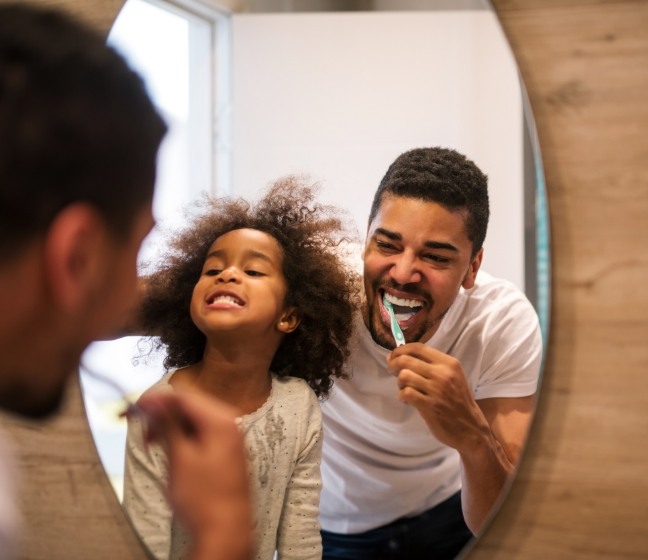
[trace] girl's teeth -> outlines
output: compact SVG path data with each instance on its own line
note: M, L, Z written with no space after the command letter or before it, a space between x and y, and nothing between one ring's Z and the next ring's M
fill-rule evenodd
M218 296L212 300L212 303L222 302L231 303L238 305L240 305L238 301L234 298L230 296Z

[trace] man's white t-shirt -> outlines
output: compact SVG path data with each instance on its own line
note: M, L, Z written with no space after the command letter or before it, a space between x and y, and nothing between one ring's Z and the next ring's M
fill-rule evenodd
M320 519L323 530L340 533L359 533L385 525L399 518L416 515L440 503L461 489L458 453L434 439L415 408L398 401L396 380L386 369L386 356L390 351L374 343L359 314L355 322L355 333L351 348L349 380L337 380L329 399L323 402L324 438L322 471L323 485L320 507ZM469 290L462 289L437 331L426 344L456 358L460 361L476 400L494 397L522 397L534 394L537 388L542 357L542 341L537 314L525 296L510 282L497 279L480 270L474 287Z

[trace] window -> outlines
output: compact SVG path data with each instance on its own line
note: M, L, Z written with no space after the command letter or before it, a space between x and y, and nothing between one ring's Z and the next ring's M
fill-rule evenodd
M140 73L153 100L170 128L159 152L157 181L154 202L154 214L161 227L177 225L182 207L205 192L223 194L229 192L229 98L230 18L228 13L206 0L127 0L116 20L107 42L122 53L134 69ZM126 423L118 415L123 404L114 390L83 373L85 368L106 374L135 398L146 388L159 379L162 369L159 363L133 360L140 352L139 337L127 337L114 341L93 343L82 358L81 378L87 413L101 459L118 496L122 495L123 470ZM155 230L145 241L139 257L144 260L150 257L159 243L159 230Z

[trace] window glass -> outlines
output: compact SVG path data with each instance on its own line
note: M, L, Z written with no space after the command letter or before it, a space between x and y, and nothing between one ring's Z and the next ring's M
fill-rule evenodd
M128 0L119 14L108 38L108 43L121 53L141 76L153 101L169 127L158 156L157 177L153 211L159 226L146 239L140 253L140 263L150 259L160 246L162 230L182 224L181 208L204 193L228 192L228 76L227 72L229 19L227 15L195 0L171 3L159 0ZM133 399L161 377L161 359L145 356L147 350L139 337L126 337L114 341L93 343L85 352L82 361L81 378L88 417L100 456L117 494L121 499L126 422L118 417L124 404L115 388L88 375L88 369L109 377Z

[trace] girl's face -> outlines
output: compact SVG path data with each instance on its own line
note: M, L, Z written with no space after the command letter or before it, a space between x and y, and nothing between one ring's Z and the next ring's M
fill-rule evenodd
M286 281L282 270L283 252L277 240L268 234L254 229L237 229L229 232L216 239L208 251L201 274L193 290L190 311L192 319L198 328L208 337L213 334L227 332L239 332L248 336L263 337L268 336L277 337L277 345L283 333L292 332L297 326L298 320L292 309L285 309Z

